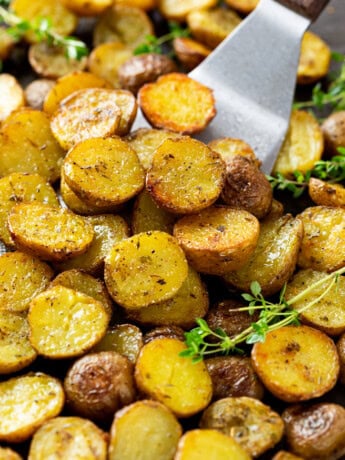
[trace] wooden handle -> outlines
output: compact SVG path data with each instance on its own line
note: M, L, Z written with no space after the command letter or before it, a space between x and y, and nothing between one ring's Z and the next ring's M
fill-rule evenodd
M279 3L308 18L314 21L319 15L329 1L330 0L275 0Z

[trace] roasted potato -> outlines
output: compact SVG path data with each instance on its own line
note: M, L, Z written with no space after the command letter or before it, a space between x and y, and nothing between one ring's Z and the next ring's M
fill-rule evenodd
M16 79L16 78L11 75L3 72L0 76L0 94L2 95L0 105L0 123L6 119L11 113L25 105L25 101L24 90Z
M256 7L259 2L259 0L225 0L225 3L230 7L240 12L240 13L247 14L253 11Z
M47 95L52 88L55 84L55 80L42 78L34 80L27 85L25 89L25 99L28 105L32 108L38 110L42 110L43 108L44 101Z
M284 401L291 402L297 402L311 399L323 395L336 385L339 372L339 359L334 342L323 332L305 325L300 326L286 326L267 333L265 342L254 344L251 354L253 367L266 388L274 395Z
M238 156L242 156L247 158L253 162L259 169L261 165L260 160L256 156L253 150L247 143L242 140L234 138L224 137L222 138L214 139L207 144L213 150L220 154L222 158L225 162L227 166L230 165L233 159Z
M340 184L331 183L312 177L311 177L308 183L308 191L309 195L313 202L317 205L324 206L345 207L345 188Z
M102 12L113 4L113 0L87 0L89 1L81 0L60 0L62 4L79 16L95 16L101 14Z
M318 81L327 75L330 66L331 56L331 51L328 45L317 35L307 30L304 35L301 44L301 48L299 62L297 72L297 84L310 84Z
M178 37L173 40L173 48L178 60L179 60L188 71L192 70L198 65L211 53L210 49L197 41L192 39L188 37Z
M321 126L324 137L325 143L325 150L329 155L333 156L339 153L337 150L340 147L345 146L345 110L341 111L335 112L328 116L324 121Z
M228 436L238 442L247 453L251 456L257 457L278 443L283 436L284 426L281 417L268 406L256 399L243 396L241 397L230 397L221 399L211 404L203 413L200 423L200 427L206 429L215 429Z
M336 343L340 364L340 368L339 381L343 384L345 384L345 335L344 332Z
M150 10L157 6L157 0L113 0L113 3L118 4L124 4L124 5L136 7L145 10Z
M145 344L149 343L149 342L158 338L170 338L177 339L181 341L184 341L185 335L185 331L181 328L177 326L159 326L152 329L145 334L143 338Z
M288 407L282 415L285 425L285 430L288 444L292 451L304 459L323 460L336 460L342 458L345 452L345 442L343 434L345 429L345 410L341 405L329 403L318 403L308 406L297 405Z
M170 0L158 0L158 7L162 15L169 20L183 21L187 18L188 13L196 9L208 9L217 5L217 0L186 0L182 1Z

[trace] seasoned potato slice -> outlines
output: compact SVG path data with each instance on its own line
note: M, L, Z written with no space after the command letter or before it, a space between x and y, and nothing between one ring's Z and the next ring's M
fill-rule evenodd
M210 207L198 213L184 217L177 221L174 227L174 234L184 251L189 262L197 271L210 274L221 275L228 273L230 271L239 269L245 265L254 251L259 237L260 228L258 220L251 214L244 210L225 207Z
M75 269L70 270L64 271L55 277L53 281L50 283L49 287L60 285L85 294L97 300L102 303L110 318L113 311L113 303L105 287L104 282L83 271Z
M173 72L177 70L176 64L172 59L165 55L154 53L145 54L134 56L122 64L120 68L118 77L120 86L136 94L142 85L156 81L159 76Z
M345 208L345 188L340 184L335 184L326 182L316 178L311 177L308 183L308 190L310 198L318 205L325 206L329 206L340 207Z
M244 397L232 397L220 399L209 406L204 412L200 421L200 428L215 429L237 441L251 456L257 457L272 447L279 442L283 435L284 425L281 417L268 406L256 399L243 396Z
M106 80L115 88L125 87L120 84L119 77L119 69L127 60L131 58L133 54L131 49L123 43L119 42L106 42L108 43L103 43L94 48L90 54L88 61L88 69L94 74ZM124 89L130 89L129 87Z
M57 285L36 296L31 302L28 317L30 328L30 342L40 355L55 359L60 358L67 358L81 355L92 348L105 334L109 320L109 316L103 304L87 295L62 286Z
M142 232L157 230L172 234L174 224L176 220L176 215L170 213L157 205L149 193L144 189L138 196L134 204L131 223L132 231L135 234Z
M189 267L188 275L178 292L170 299L150 305L141 309L128 311L128 317L137 323L145 325L154 326L165 325L169 326L173 325L182 327L188 329L195 325L195 318L204 317L208 309L208 293L197 272Z
M30 64L35 72L42 77L51 78L58 78L75 71L81 71L85 69L87 64L87 58L83 57L80 59L72 59L67 57L64 49L58 46L50 45L43 41L43 42L36 43L31 45L28 53L28 57Z
M20 108L25 104L24 91L18 82L13 76L9 74L4 73L0 75L0 92L1 96L0 109L0 122L4 121L12 112Z
M77 268L94 275L100 274L103 270L104 266L104 259L114 244L129 236L129 231L127 223L122 217L110 214L106 215L90 216L85 218L86 221L91 224L94 230L94 237L91 245L85 253L63 262L56 266L60 269L68 270L73 268Z
M105 138L107 139L98 138L85 140L74 147L66 156L63 164L64 178L67 183L76 194L85 202L97 207L106 206L116 206L127 201L140 192L144 186L145 177L144 171L134 150L130 148L126 142L117 137Z
M32 108L38 110L43 110L44 101L47 95L52 88L55 84L55 80L42 78L34 80L26 86L25 91L25 98L28 105Z
M141 128L129 134L126 138L126 140L133 149L135 150L144 169L147 170L152 166L152 159L154 154L156 150L163 141L167 139L175 139L180 137L179 133L175 133L161 129Z
M51 206L42 203L32 202L28 203L17 204L10 213L8 219L8 223L11 235L17 248L41 257L46 260L61 261L80 254L86 251L91 244L94 237L94 231L92 225L81 217L74 214L66 209Z
M242 156L247 158L257 165L258 169L260 167L261 163L259 159L256 156L253 150L247 143L242 140L234 138L224 137L222 138L214 139L207 144L213 150L220 154L222 158L228 166L236 156Z
M58 206L59 202L56 193L52 187L44 178L37 174L13 173L0 179L0 240L9 247L13 247L14 245L7 226L7 219L10 211L16 203L36 201L46 203L52 206Z
M112 5L113 0L87 0L89 1L81 0L59 0L64 5L70 10L79 16L93 16L101 14L105 9Z
M43 459L57 460L70 459L75 458L91 460L106 460L107 456L107 445L105 433L90 421L77 417L57 417L44 423L33 436L30 446L29 455L29 460L45 460Z
M211 89L201 84L184 74L175 72L161 76L156 82L146 84L139 89L138 98L139 104L145 117L153 127L168 129L175 132L189 134L200 132L205 128L216 115L215 101Z
M225 0L225 3L232 8L244 14L247 14L254 10L257 5L259 2L259 0Z
M188 71L192 70L204 60L211 52L211 50L199 42L188 37L178 37L173 40L173 48L178 60L179 60Z
M251 457L248 454L233 438L225 435L215 430L207 429L193 430L186 432L179 442L176 454L173 460L208 460L210 453L210 446L212 451L212 458L215 460L222 460L226 458L234 460L250 460Z
M327 44L317 35L307 30L304 35L301 44L301 49L299 63L297 71L297 84L310 84L318 81L327 75L329 69L331 57L331 51Z
M307 406L297 405L291 406L284 411L282 415L285 424L287 441L292 451L304 459L322 460L320 459L335 460L342 458L345 452L345 442L343 434L345 429L345 409L341 405L324 402Z
M133 365L136 361L143 344L143 335L139 328L132 324L125 324L127 323L114 326L108 329L105 335L101 340L93 349L94 352L109 351L114 351L126 357Z
M295 170L305 172L311 169L316 161L320 160L324 147L324 142L321 129L315 117L309 112L294 110L291 115L289 128L275 164L273 168L273 173L279 172L285 176L291 176Z
M189 12L195 9L207 9L217 5L217 0L186 0L182 1L170 0L158 0L158 7L163 16L170 20L184 21L186 18Z
M202 43L212 49L216 47L237 27L241 20L237 13L231 10L218 7L213 9L198 9L190 12L187 16L187 24L193 36Z
M135 398L136 394L134 383L133 366L127 358L113 351L103 351L105 352L90 353L82 357L75 361L68 371L64 381L64 387L66 395L66 402L72 412L89 419L100 422L112 421L115 412L119 409L133 402Z
M5 26L0 26L0 59L2 60L6 60L9 56L16 42L14 37L9 34L6 30Z
M280 290L294 272L303 234L303 227L302 220L294 218L291 215L287 214L277 219L275 216L268 218L261 222L259 239L255 250L247 263L243 267L236 271L230 272L223 276L224 280L231 285L243 291L250 292L250 285L252 281L259 281L263 295L272 295Z
M113 4L113 6L106 10L99 18L94 29L93 36L93 45L97 46L102 43L109 42L120 42L126 45L126 46L134 48L145 41L146 36L154 33L153 25L149 17L142 9L125 5L121 5Z
M206 145L199 141L186 137L175 139L167 139L158 147L154 156L152 165L147 174L146 182L147 189L158 204L170 212L185 214L197 212L213 204L219 196L225 181L225 165L219 154L209 149Z
M334 155L338 155L339 153L337 149L345 145L345 110L335 112L330 114L324 121L321 126L324 137L325 143L325 149L328 154L332 156Z
M52 133L49 120L46 114L38 110L30 109L14 112L7 118L2 127L3 139L0 143L1 156L0 169L0 176L4 176L14 172L37 173L52 183L56 181L60 176L61 165L64 154L63 150L59 146Z
M145 345L141 350L135 368L135 377L139 390L156 400L163 403L179 417L188 417L204 409L210 402L212 395L212 381L203 362L193 363L191 359L179 356L179 353L186 349L185 344L178 339L168 338L162 338L153 340ZM157 360L165 364L163 366L157 366Z
M48 265L37 258L27 254L18 251L14 252L5 253L0 256L0 310L18 312L22 312L27 310L32 299L41 292L45 290L53 276L53 271Z
M322 206L313 206L305 209L298 217L302 222L304 229L304 234L298 259L298 265L303 268L311 268L315 270L331 272L345 265L345 247L343 243L343 235L345 223L345 210L341 208L337 208Z
M48 375L41 373L32 373L7 380L0 383L0 440L8 442L21 442L27 440L37 429L41 425L47 420L59 414L63 408L64 402L64 394L62 385L58 380Z
M300 318L303 322L320 330L330 335L339 335L345 331L345 278L340 276L337 280L333 289L327 293L324 292L330 284L330 280L326 281L319 286L309 291L307 296L301 299L292 305L293 310L301 311ZM320 281L328 275L324 272L320 272L309 269L298 271L293 278L288 284L285 293L285 297L288 301L316 282ZM316 300L324 293L321 300ZM310 308L305 308L310 304Z
M116 413L110 432L109 460L135 460L140 458L142 460L169 460L173 458L177 445L179 439L182 433L182 429L175 416L162 404L156 401L142 400L128 406ZM133 439L133 433L135 433L135 439Z
M31 345L28 338L29 332L29 326L26 317L18 313L0 310L0 374L6 374L21 370L30 364L35 360L37 353Z
M334 342L323 332L305 325L297 326L286 326L270 332L266 336L265 342L254 344L251 355L254 368L262 382L271 393L284 401L293 402L308 400L322 395L332 389L336 383L339 372L339 359Z
M158 231L137 234L115 244L110 251L105 261L105 280L109 293L117 303L129 310L145 307L151 304L172 298L178 291L187 277L188 267L185 255L175 239L171 235Z
M47 95L44 101L44 110L48 115L52 115L59 107L61 101L76 91L88 88L111 88L111 84L102 78L88 72L73 72L58 79L56 83Z
M0 460L22 460L22 457L13 450L9 448L4 447L0 447Z

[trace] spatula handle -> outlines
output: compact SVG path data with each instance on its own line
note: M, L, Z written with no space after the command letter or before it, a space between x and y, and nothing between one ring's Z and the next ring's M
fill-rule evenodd
M278 2L300 14L314 21L319 15L329 1L330 0L275 0Z

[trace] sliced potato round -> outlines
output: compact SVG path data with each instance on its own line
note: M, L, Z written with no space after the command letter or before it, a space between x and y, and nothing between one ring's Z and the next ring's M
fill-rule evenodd
M170 0L158 0L158 7L162 15L166 18L170 20L184 21L186 18L189 12L195 9L207 9L217 5L217 0L186 0L182 1Z
M176 239L166 233L158 231L137 234L115 244L110 251L105 261L105 280L109 293L117 303L129 310L145 307L151 304L172 298L178 291L187 277L188 267L185 256Z
M143 346L136 363L135 372L136 382L140 391L154 399L166 405L177 417L189 417L204 409L210 402L212 395L212 382L204 362L193 363L191 359L179 356L179 353L186 349L185 344L179 340L171 338L160 338L152 341ZM160 366L156 366L158 361L165 364Z
M138 98L139 104L145 117L152 126L156 128L163 128L179 133L190 134L202 131L216 115L215 101L211 89L201 84L184 74L175 72L161 76L156 82L146 84L139 89Z
M343 185L339 184L332 183L326 182L316 178L311 177L308 183L308 189L309 195L313 202L318 205L325 206L329 206L340 207L345 208L345 189Z
M30 445L29 456L29 460L42 460L46 459L55 460L70 459L75 458L91 460L107 460L107 445L106 434L90 421L82 418L68 416L70 417L57 417L51 420L46 421L36 432L33 437Z
M345 266L345 247L343 243L343 235L345 223L345 209L322 206L313 206L305 209L298 217L302 222L304 229L304 234L298 259L298 265L303 268L311 268L315 270L330 272Z
M197 271L210 274L218 275L222 275L234 270L238 270L246 264L253 253L256 247L259 238L260 226L258 220L251 214L245 210L229 208L224 206L220 207L213 206L206 209L196 214L185 216L178 220L174 226L174 235L183 249L189 262Z
M291 115L289 128L273 169L273 174L278 172L286 176L291 177L294 171L298 170L304 173L313 168L315 162L320 160L324 147L324 141L321 129L315 117L309 112L294 110Z
M173 139L167 139L158 147L154 156L152 165L147 174L146 181L146 187L158 205L171 212L178 214L186 214L195 213L213 204L220 195L225 179L225 164L218 153L214 152L201 142L188 137Z
M36 202L18 204L12 208L8 218L8 223L11 235L17 248L41 257L46 260L61 261L80 254L86 251L91 244L94 237L94 231L92 225L81 217L74 214L69 210Z
M197 41L192 39L188 37L178 37L173 40L173 48L176 55L178 59L183 65L187 70L192 70L198 65L211 53L210 49Z
M26 440L47 420L58 415L62 410L64 403L64 393L62 385L57 379L42 373L31 373L0 382L0 440L8 442L21 442Z
M12 112L24 106L25 102L24 91L16 79L16 78L11 75L3 72L0 76L0 92L1 96L0 109L0 122L4 121Z
M89 1L81 0L60 0L62 4L79 16L95 16L101 14L105 9L109 7L113 4L113 0L87 0Z
M327 75L330 66L331 56L331 51L327 44L317 35L307 30L304 35L301 43L301 47L299 63L297 71L297 84L310 84L318 81Z
M39 78L34 80L26 86L25 91L25 98L28 105L32 108L38 110L42 110L43 108L44 101L47 95L52 88L55 84L55 80L42 78Z
M243 156L251 160L259 168L261 164L260 160L257 158L253 150L247 143L242 140L234 138L224 137L222 138L214 139L207 144L213 150L220 154L226 165L231 164L231 161L237 156Z
M339 370L339 359L334 342L323 332L305 325L297 326L285 326L270 332L266 336L265 342L254 344L251 355L254 368L261 380L269 391L278 398L288 402L295 402L307 400L323 395L334 387L337 381Z
M179 441L178 447L174 459L177 460L208 460L210 453L210 445L212 450L212 456L213 460L222 460L226 458L234 460L250 460L250 455L231 437L225 435L216 430L208 429L195 429L186 432Z
M232 438L240 444L249 455L256 457L267 451L279 442L283 436L284 426L281 417L268 406L256 399L244 396L242 397L231 397L221 399L211 404L204 412L200 421L200 427L207 429L215 429Z
M225 0L225 3L232 8L240 12L240 13L247 14L254 10L258 4L260 0Z
M63 165L64 179L74 192L85 202L97 207L106 206L116 206L129 200L141 191L144 186L145 177L144 171L134 150L130 148L126 142L117 137L103 139L101 138L89 139L79 143L65 157Z
M109 320L109 316L103 304L90 296L63 286L57 285L36 296L31 302L28 317L30 328L30 342L39 354L53 359L68 358L81 355L92 348L105 334Z
M139 458L142 460L169 460L173 458L177 445L179 439L182 433L182 429L175 416L162 404L156 401L142 400L134 403L128 406L116 413L110 432L109 460L115 460L121 458L121 460L134 460Z
M45 290L53 276L53 271L49 265L35 257L28 254L17 251L5 253L0 256L0 310L19 312L23 312L27 310L32 299L41 292Z

